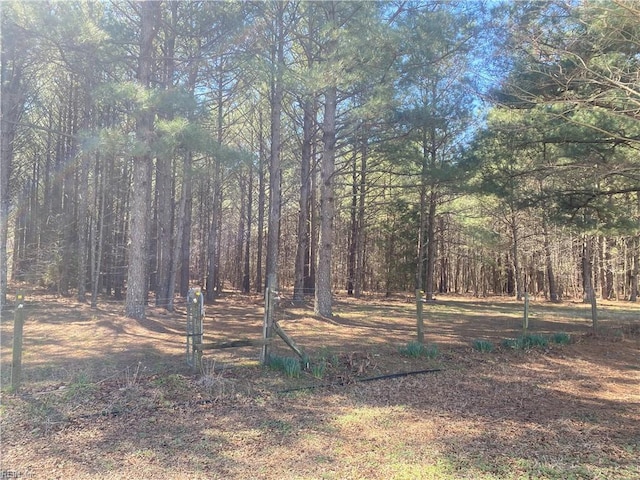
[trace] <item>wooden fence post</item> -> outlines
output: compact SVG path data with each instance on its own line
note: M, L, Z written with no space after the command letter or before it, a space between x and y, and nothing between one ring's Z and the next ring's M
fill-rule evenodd
M186 347L187 361L188 365L194 369L199 370L201 366L202 351L197 349L197 345L202 344L203 340L204 297L200 289L193 288L189 290L187 298L187 324L186 329L187 343Z
M16 302L17 304L14 313L14 325L13 348L13 353L11 375L11 387L12 391L17 392L21 383L23 334L24 316L24 295L22 291L19 291L16 296Z
M261 352L260 361L262 365L267 365L269 358L269 344L266 342L273 336L274 310L274 306L276 283L276 278L275 274L269 274L265 291L265 309L263 323L263 339L265 343L262 348Z
M598 332L598 319L597 310L596 295L595 290L592 286L590 293L591 308L592 320L592 324L594 332Z
M529 296L528 292L524 292L524 305L523 326L523 335L526 335L528 329L529 323Z
M416 297L417 319L417 338L419 343L424 343L424 329L423 308L423 304L424 304L421 290L416 290L415 293Z

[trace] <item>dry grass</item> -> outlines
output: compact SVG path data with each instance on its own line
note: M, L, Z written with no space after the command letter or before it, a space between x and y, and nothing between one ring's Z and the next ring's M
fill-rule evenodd
M33 478L122 479L202 478L311 479L631 479L640 478L640 336L637 329L640 306L623 303L603 304L600 316L605 332L597 336L589 334L589 310L581 304L532 304L531 328L538 333L570 332L573 344L526 351L498 349L492 353L474 352L470 342L478 337L498 342L519 334L521 304L503 299L446 299L426 307L428 340L437 343L442 354L437 360L403 357L398 349L414 338L413 303L378 299L338 300L334 320L314 319L307 309L291 307L284 299L277 315L281 326L314 358L329 358L326 376L319 381L309 371L297 379L257 366L258 348L239 349L206 357L203 371L193 375L185 366L183 315L152 309L144 323L123 318L120 305L104 304L97 310L43 295L29 305L25 329L24 386L19 394L8 393L12 315L2 317L2 472L20 472ZM229 297L207 308L206 340L224 340L260 336L262 309L258 298ZM436 367L440 372L361 383L357 378ZM344 385L282 393L288 389L334 382ZM283 343L275 350L290 356Z

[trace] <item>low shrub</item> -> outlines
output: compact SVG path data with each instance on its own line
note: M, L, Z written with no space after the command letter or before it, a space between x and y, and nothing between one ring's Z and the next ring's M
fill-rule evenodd
M551 341L556 344L563 345L569 344L571 340L571 338L569 334L564 332L558 332L551 335Z
M314 377L318 379L322 379L324 376L327 366L326 360L322 360L317 363L312 363L311 366L311 372Z
M477 339L472 342L473 349L483 353L489 353L493 351L494 347L493 343L487 340L479 339Z
M438 347L434 344L425 344L415 341L411 341L405 346L400 348L399 350L402 355L408 356L414 358L425 357L431 359L436 358L439 354Z
M545 336L537 334L525 334L527 335L522 335L514 339L505 339L501 342L503 347L508 348L519 350L526 350L537 347L547 347L549 342Z
M535 347L547 347L549 342L545 336L537 334L527 334L529 335L524 335L520 337L523 345L522 349L527 349Z
M297 357L291 357L283 356L273 355L269 357L268 366L272 369L284 372L287 376L292 377L299 377L302 369L300 361Z

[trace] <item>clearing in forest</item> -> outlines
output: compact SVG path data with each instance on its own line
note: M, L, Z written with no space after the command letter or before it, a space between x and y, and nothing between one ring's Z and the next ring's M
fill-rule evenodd
M522 304L508 299L445 298L425 306L426 336L430 345L437 345L437 355L413 357L400 352L415 338L415 305L406 299L336 299L334 319L316 319L309 308L295 307L284 297L277 311L277 322L308 354L313 364L323 361L323 371L303 371L295 377L257 365L258 347L206 353L201 372L190 372L185 362L185 316L180 304L176 313L150 308L145 322L126 319L121 304L101 303L98 310L50 296L27 297L22 387L18 395L9 391L13 314L2 312L2 473L34 478L159 478L450 479L584 478L631 479L640 477L640 305L618 302L600 304L601 334L590 333L590 306L577 303L552 304L531 302L530 331L549 338L558 333L568 333L572 342L520 349L502 341L520 335ZM262 329L262 298L230 295L206 307L205 342L260 337ZM362 382L358 380L419 369L434 372ZM276 339L274 354L295 357L294 353ZM475 340L490 342L493 352L480 352L472 346Z

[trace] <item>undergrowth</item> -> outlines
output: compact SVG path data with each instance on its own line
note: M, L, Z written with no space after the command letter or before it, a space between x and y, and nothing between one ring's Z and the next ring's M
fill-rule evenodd
M479 339L475 339L472 343L472 345L473 349L483 353L490 353L494 351L494 347L493 343L487 340Z
M534 348L547 348L550 343L561 345L566 345L571 342L571 338L569 334L562 332L558 332L549 336L545 336L540 334L529 334L521 335L516 338L507 338L502 341L502 345L504 348L508 348L516 350L528 350Z
M413 341L406 344L407 345L399 349L400 354L406 356L414 358L424 357L430 359L435 359L439 355L439 351L437 345L433 344L425 344L417 341Z

